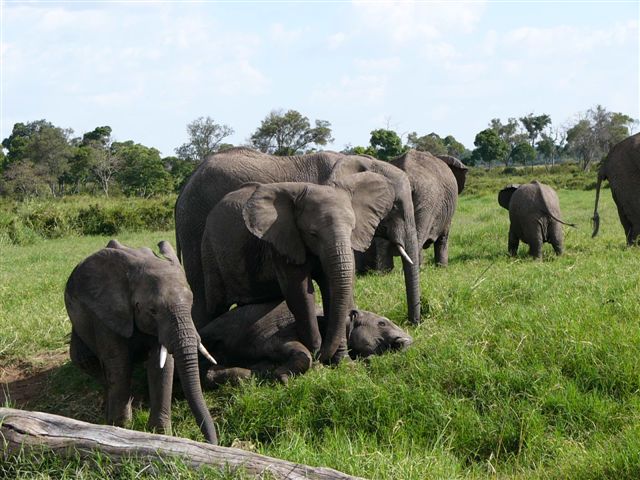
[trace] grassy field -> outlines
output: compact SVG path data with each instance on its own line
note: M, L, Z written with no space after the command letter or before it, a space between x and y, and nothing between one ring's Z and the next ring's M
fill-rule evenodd
M601 228L599 237L590 239L594 191L559 190L564 219L578 224L578 229L566 228L566 255L557 258L546 244L542 263L527 258L524 244L517 259L506 256L508 213L497 205L495 193L462 195L450 239L450 265L446 270L427 265L422 270L423 322L419 327L406 326L402 275L399 268L386 276L372 275L356 279L356 300L360 307L381 313L410 329L416 341L411 350L332 368L319 367L285 385L250 381L237 387L225 387L206 394L223 445L238 444L274 456L308 464L329 466L356 475L375 479L481 478L640 478L640 250L625 248L624 235L608 189L601 200ZM65 237L21 246L3 245L0 266L0 375L17 370L39 372L54 356L59 360L28 407L100 423L100 397L95 384L63 359L70 327L61 295L69 273L78 261L107 243L108 237ZM117 475L121 478L144 478L150 470L134 462L118 468L99 458L89 469L82 461L61 462L45 455L21 457L0 466L0 476L12 478L102 478ZM175 401L173 410L174 434L202 439L184 399ZM139 232L118 234L119 240L134 245L154 245L161 239L173 239L172 232ZM143 430L148 413L143 386L138 391L133 428ZM191 475L180 464L157 467L167 477ZM209 472L212 478L242 478L240 474Z

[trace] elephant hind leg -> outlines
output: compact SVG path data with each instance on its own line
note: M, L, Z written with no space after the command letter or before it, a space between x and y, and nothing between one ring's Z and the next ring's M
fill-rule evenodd
M72 328L70 343L70 356L72 363L87 373L100 382L104 384L104 378L99 360L95 353L88 347L80 337L76 331Z
M274 372L276 379L283 383L287 383L290 376L305 373L312 366L312 358L308 349L301 343L297 341L291 341L284 344L280 351L286 360L286 362L277 367Z
M553 247L556 255L561 255L564 250L564 240L562 228L562 225L558 222L553 221L549 226L549 242Z
M514 230L513 226L511 226L509 230L508 247L508 251L510 256L515 257L517 254L519 243L519 239Z
M448 232L439 237L434 244L434 254L435 262L437 266L443 266L443 267L448 265Z

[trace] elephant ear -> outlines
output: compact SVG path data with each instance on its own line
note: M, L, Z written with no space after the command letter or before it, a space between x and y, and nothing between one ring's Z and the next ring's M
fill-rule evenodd
M520 184L510 184L501 190L498 195L498 203L505 209L509 210L509 206L511 198L514 192L519 188Z
M374 158L364 155L349 155L342 158L336 162L332 169L328 179L326 182L327 185L334 185L342 179L354 174L371 170L371 161Z
M110 247L103 249L87 258L77 266L73 273L68 286L68 293L75 298L101 322L111 330L127 339L133 335L134 313L131 296L130 274L136 263L136 258L123 250Z
M166 258L172 265L176 266L180 266L180 263L174 250L169 242L165 240L161 240L158 244L159 249L164 258Z
M459 159L449 155L438 155L438 158L445 162L448 165L455 177L458 185L458 194L462 193L465 185L468 171L468 167L462 163Z
M394 205L395 193L392 183L384 176L369 171L348 176L337 183L336 187L344 189L351 194L352 207L356 218L356 224L351 236L352 248L357 251L364 252L370 245L376 229L381 221L389 212Z
M281 254L296 264L303 264L306 260L306 251L295 220L295 200L299 195L303 195L307 188L304 184L291 183L259 185L244 206L242 212L243 218L246 226L253 235L271 244Z

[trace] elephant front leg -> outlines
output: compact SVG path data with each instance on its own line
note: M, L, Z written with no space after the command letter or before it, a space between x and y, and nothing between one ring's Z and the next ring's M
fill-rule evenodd
M319 352L322 339L319 331L316 314L314 290L309 265L296 265L288 263L285 259L275 262L276 272L280 286L285 298L287 306L292 313L296 321L296 332L298 337L308 350L314 353Z
M165 434L171 434L171 405L174 369L174 361L172 355L167 355L164 368L160 368L160 345L158 344L149 353L147 365L147 375L149 390L150 413L147 426L150 430Z
M115 335L109 332L105 328L102 335L96 337L102 339L97 343L98 355L101 360L106 388L105 405L106 423L118 426L124 426L131 421L132 417L131 405L132 401L131 388L132 366L129 354L128 345Z

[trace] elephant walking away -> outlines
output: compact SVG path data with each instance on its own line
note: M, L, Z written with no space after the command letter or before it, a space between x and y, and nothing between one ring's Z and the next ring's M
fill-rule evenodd
M364 251L370 244L376 227L393 206L394 196L392 185L385 177L371 172L364 172L344 177L335 187L304 183L249 184L225 196L209 213L201 245L208 321L225 312L234 304L242 305L285 299L296 320L298 335L305 347L315 354L319 350L321 362L337 361L346 354L345 320L354 303L353 296L354 271L353 250ZM312 279L318 283L328 320L326 336L320 337L317 323Z
M501 206L509 211L510 225L508 247L509 254L513 256L517 254L518 247L520 240L529 245L529 253L532 257L541 258L542 254L542 244L546 242L552 245L556 254L559 255L563 253L564 245L564 234L561 225L576 226L561 220L561 215L558 196L552 187L534 180L530 183L522 185L514 184L509 185L500 191L498 195L498 201Z
M91 255L76 266L68 279L65 290L65 304L72 326L70 353L72 362L100 381L105 387L105 413L107 423L122 426L131 420L131 380L133 363L148 359L147 372L150 403L148 427L162 433L171 431L171 402L174 366L177 370L187 401L206 440L213 444L217 443L216 431L201 390L198 363L198 351L213 360L201 343L191 318L192 295L178 259L169 243L165 241L158 243L162 259L147 248L133 249L112 239L105 248Z
M207 217L212 208L227 194L238 189L245 183L254 182L265 184L287 182L304 182L321 185L329 185L358 172L372 172L384 176L392 185L394 194L393 207L381 221L377 233L393 243L396 248L404 252L403 263L409 320L414 323L420 322L420 294L417 238L410 184L406 174L390 164L365 156L340 154L331 152L320 152L301 156L281 157L269 155L245 148L232 148L209 156L199 165L180 192L175 207L177 252L182 259L186 274L194 296L193 319L199 329L206 321L206 301L201 256L201 245Z
M625 232L626 240L628 245L637 244L640 233L640 132L624 140L613 147L599 169L596 188L596 196L593 220L594 227L592 237L596 236L599 230L599 215L597 211L602 180L608 180L611 188L612 196L617 207L620 220Z
M420 263L422 263L423 251L433 245L436 265L444 266L448 265L448 240L452 219L456 209L458 196L464 189L468 168L456 158L448 155L435 156L427 152L410 150L404 154L389 162L407 173L411 187L418 244L420 248ZM376 237L371 246L364 254L356 254L357 270L359 274L369 270L388 271L393 270L393 254L398 255L396 249L385 239Z
M305 373L312 365L312 354L302 343L296 332L294 317L284 302L275 302L242 306L229 311L215 319L200 331L203 344L210 350L219 362L218 366L209 367L203 382L207 386L257 375L272 374L277 380L286 383L291 375ZM411 336L388 319L368 311L354 309L349 312L346 323L348 348L351 358L364 357L381 354L387 351L402 350L410 346L413 341ZM317 321L322 335L326 332L327 320L321 308L316 306Z

